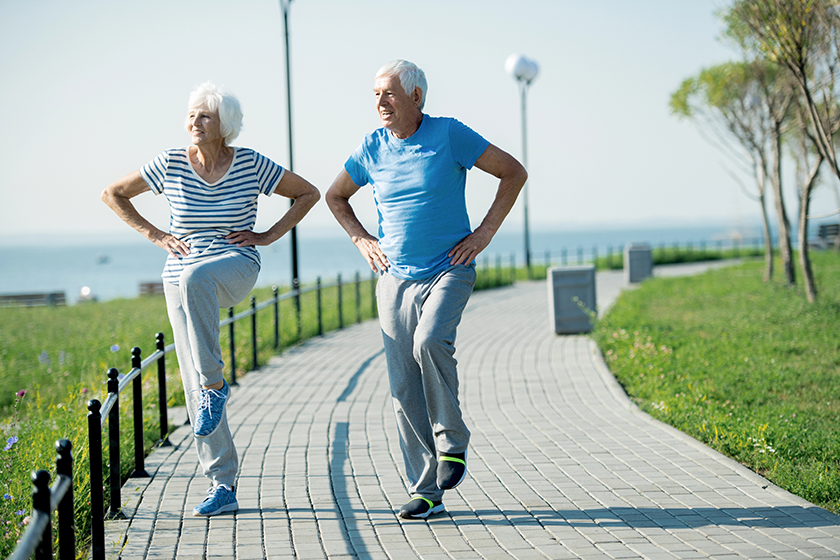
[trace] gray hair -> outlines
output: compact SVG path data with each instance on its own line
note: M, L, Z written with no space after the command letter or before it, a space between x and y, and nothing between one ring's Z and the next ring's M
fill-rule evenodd
M419 108L422 112L425 104L427 88L427 82L424 71L413 63L402 59L397 59L386 64L379 69L375 77L376 78L387 75L393 75L398 77L403 88L407 95L412 96L415 88L419 87L421 91L421 99Z
M241 132L243 115L239 100L231 93L216 86L212 82L208 81L203 83L189 95L188 112L196 108L203 107L218 114L220 121L220 132L224 139L225 145L229 145ZM189 132L189 116L186 123L187 129Z

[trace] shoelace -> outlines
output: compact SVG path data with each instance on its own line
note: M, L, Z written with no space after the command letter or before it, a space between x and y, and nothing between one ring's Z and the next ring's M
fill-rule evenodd
M200 399L197 408L197 413L203 409L207 409L209 415L212 420L212 408L210 402L210 396L211 392L216 394L220 398L225 399L226 397L220 390L210 389L196 389L189 392L192 393L198 391L200 392Z
M218 491L224 487L220 485L218 486L212 486L208 488L206 493L208 497L204 500L205 502L213 499Z

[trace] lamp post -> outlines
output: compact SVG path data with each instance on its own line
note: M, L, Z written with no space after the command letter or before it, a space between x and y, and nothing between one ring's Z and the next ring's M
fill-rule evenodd
M289 11L292 0L279 0L281 9L283 13L285 36L286 75L287 95L288 149L289 154L288 159L288 170L293 172L293 152L291 87L289 25ZM292 288L296 290L300 286L298 267L297 235L296 226L291 229L290 235L291 249ZM295 299L297 321L298 325L298 333L300 330L300 318L301 314L300 305L300 299L298 295ZM290 206L294 204L294 201L290 201Z
M520 54L511 54L505 62L505 69L519 84L521 99L522 154L522 164L527 168L527 129L526 106L526 96L528 88L537 75L539 70L537 62ZM528 185L527 181L523 188L524 218L524 237L526 270L529 278L533 275L531 273L528 205Z

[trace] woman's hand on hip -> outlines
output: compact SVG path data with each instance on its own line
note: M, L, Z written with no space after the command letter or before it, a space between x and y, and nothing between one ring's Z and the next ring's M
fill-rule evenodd
M156 245L166 250L171 255L176 258L181 258L187 256L190 252L190 245L171 234L166 232L159 231L151 240Z
M266 233L258 233L247 230L233 232L224 237L230 244L234 244L238 247L257 246L266 246L271 244L274 240L269 237Z

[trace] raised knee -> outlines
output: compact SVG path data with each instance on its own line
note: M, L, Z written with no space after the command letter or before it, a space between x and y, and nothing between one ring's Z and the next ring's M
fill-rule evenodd
M184 268L180 277L180 286L183 288L200 286L206 284L208 280L207 276L202 271L200 266L195 265Z
M422 356L436 353L442 349L446 349L449 345L444 339L429 332L415 332L413 351L413 354L416 360L420 363Z

